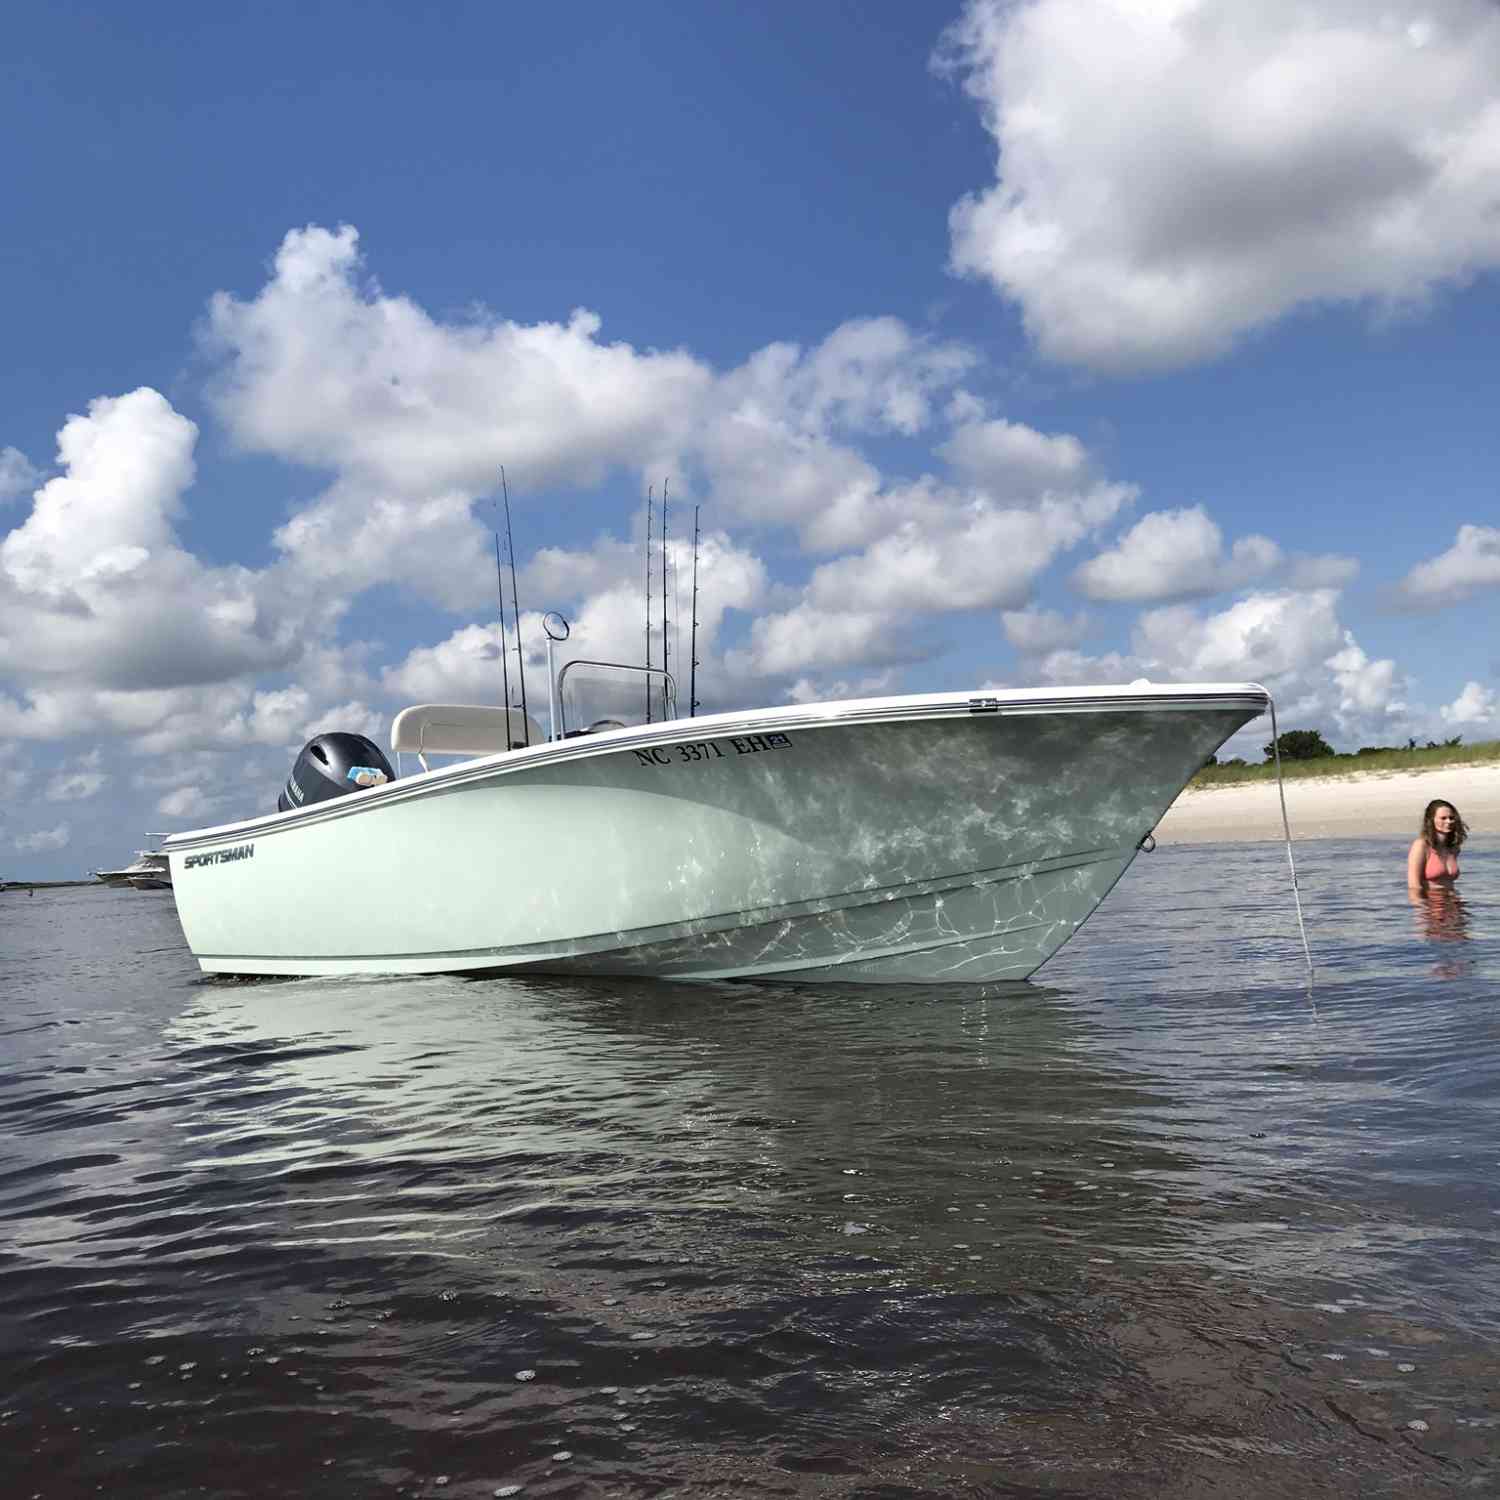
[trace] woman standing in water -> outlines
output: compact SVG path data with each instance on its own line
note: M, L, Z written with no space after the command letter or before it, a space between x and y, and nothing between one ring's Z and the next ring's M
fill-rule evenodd
M1459 851L1469 832L1454 806L1445 800L1436 799L1428 803L1423 815L1422 832L1410 846L1407 869L1409 893L1413 896L1424 895L1431 887L1451 890L1459 875Z

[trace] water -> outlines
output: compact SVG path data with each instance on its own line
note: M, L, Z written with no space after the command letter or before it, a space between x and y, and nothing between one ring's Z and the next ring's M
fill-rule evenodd
M1320 976L1309 999L1281 849L1275 846L1167 847L1142 860L1040 983L983 990L434 980L203 983L182 944L169 894L72 890L0 896L0 1466L14 1496L329 1496L1401 1496L1500 1493L1500 1283L1494 1275L1500 1206L1497 854L1470 844L1459 906L1412 908L1403 890L1404 850L1376 841L1303 845L1303 890Z

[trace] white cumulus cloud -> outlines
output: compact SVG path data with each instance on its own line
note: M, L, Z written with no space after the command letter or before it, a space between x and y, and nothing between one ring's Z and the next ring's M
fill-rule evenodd
M1399 591L1405 602L1414 607L1436 609L1460 602L1481 590L1500 585L1500 528L1465 523L1459 527L1453 545L1444 552L1413 567L1402 582Z
M1318 589L1341 586L1357 573L1358 563L1348 557L1288 555L1269 537L1253 534L1235 540L1226 552L1222 531L1201 505L1146 514L1109 549L1081 564L1072 577L1075 586L1089 599L1143 603L1204 597L1276 578L1293 588Z
M1080 493L1049 495L1027 508L1002 506L976 495L932 488L903 507L908 514L861 550L818 565L795 603L754 620L749 648L733 654L736 665L754 676L769 677L851 666L879 668L925 660L934 650L912 626L923 617L984 608L1016 610L1027 603L1039 577L1059 555L1111 520L1136 494L1130 486L1097 483Z
M810 678L798 679L786 692L786 702L798 704L885 696L895 691L895 671L886 671L855 679L843 678L816 681Z
M26 593L57 598L90 581L123 578L136 571L172 540L170 521L181 510L181 495L194 476L193 450L198 430L154 390L143 388L122 397L97 399L86 417L71 416L58 435L58 458L66 472L41 487L29 518L0 545L0 563L12 584Z
M13 847L17 852L26 853L53 852L68 846L71 838L70 825L65 823L57 825L50 829L36 831L16 837L13 841Z
M1500 263L1500 10L1488 0L1426 0L1419 6L1343 0L972 0L939 49L938 64L961 75L998 147L997 181L961 200L951 212L952 262L957 271L985 279L1019 305L1029 333L1048 357L1114 372L1176 366L1221 354L1246 333L1304 306L1332 302L1406 305Z
M1143 612L1135 625L1129 651L1095 658L1070 648L1051 650L1026 662L1027 677L1049 683L1127 682L1141 676L1158 683L1256 681L1272 689L1282 727L1318 727L1335 743L1379 743L1410 718L1405 679L1394 660L1371 660L1339 619L1337 590L1252 592L1218 611L1206 612L1181 603Z
M788 676L813 669L912 664L931 654L931 650L913 640L909 620L894 612L845 608L824 609L805 602L785 611L760 617L753 623L750 650L731 653L731 668L760 678Z
M1500 717L1500 704L1495 691L1471 679L1453 702L1439 709L1442 718L1448 725L1469 728L1493 725Z
M48 781L44 794L47 801L83 801L95 796L110 782L109 774L101 769L102 751L97 748L75 759L71 764L61 767Z
M39 684L89 684L116 690L149 689L205 682L287 664L298 652L295 615L273 606L275 594L243 567L206 568L179 546L172 527L194 476L195 427L154 390L143 388L123 396L98 398L84 415L70 416L58 435L59 474L37 489L29 516L0 542L0 674Z
M1024 654L1038 656L1078 647L1087 635L1090 624L1087 614L1080 613L1070 618L1053 609L1029 608L1025 610L1003 611L1001 617L1003 632L1011 645Z
M0 505L30 492L42 481L40 473L19 449L8 445L0 449Z
M973 354L957 345L936 343L914 333L897 319L887 317L846 322L811 348L783 342L766 345L707 389L691 434L679 447L700 471L717 513L752 522L795 526L809 549L831 551L863 543L881 531L898 500L890 496L880 470L849 440L867 434L914 436L936 419L936 402L975 362Z
M287 233L275 258L272 278L249 302L221 292L212 300L207 335L210 348L223 359L215 389L218 409L236 438L247 448L360 476L374 488L409 497L446 491L489 492L503 463L535 487L561 483L597 485L613 467L669 442L679 413L692 409L711 375L684 352L644 352L599 340L599 316L579 308L564 322L523 325L479 313L466 323L441 324L408 298L385 293L364 275L355 228L309 227Z
M1048 499L1032 509L999 508L983 502L955 503L942 514L904 523L859 553L818 566L807 589L810 600L824 608L884 609L943 612L984 607L1015 608L1025 603L1038 576L1060 553L1081 541L1091 529L1109 518L1130 493L1122 487L1103 487L1085 496Z
M613 537L604 537L589 552L550 548L528 567L528 592L539 585L568 608L569 636L553 650L558 669L572 660L642 665L647 653L642 553ZM404 703L431 702L500 703L507 675L513 704L521 701L514 626L508 615L505 636L507 658L504 676L500 660L500 629L495 621L462 626L438 644L416 647L382 675L384 690ZM700 536L697 652L701 662L699 696L710 682L717 700L726 682L718 641L729 611L753 609L766 591L766 573L761 560L717 529ZM686 713L692 644L691 543L684 541L669 544L669 667L676 681L680 706ZM522 611L521 628L531 717L543 721L546 707L545 639L539 611ZM639 695L641 675L579 668L571 675L585 697L610 699L590 719L610 710L613 694ZM654 594L649 657L658 668L663 660L659 595Z
M1088 470L1088 455L1082 443L1072 434L1045 434L1027 426L1000 418L959 421L951 437L937 449L961 479L985 491L996 499L1023 503L1058 487L1074 488L1086 479Z
M178 788L162 796L156 803L156 811L169 818L175 819L194 820L205 817L214 805L199 787L190 785Z
M1088 597L1099 600L1140 602L1200 597L1240 585L1275 568L1283 559L1279 547L1268 538L1254 535L1238 539L1226 556L1221 531L1200 505L1189 508L1151 513L1141 518L1113 547L1082 564L1074 573L1074 585Z
M721 521L797 527L807 545L830 551L865 542L884 527L884 477L855 444L867 436L915 436L935 421L944 399L976 359L962 346L930 340L894 317L852 318L810 346L774 341L722 372L682 350L663 351L604 341L600 316L580 308L563 321L521 324L480 310L462 322L436 319L407 297L385 291L366 273L356 230L310 226L286 234L264 287L248 299L221 292L212 301L205 342L217 366L212 388L216 410L242 448L334 471L327 491L295 514L275 533L289 579L347 594L392 581L450 609L473 609L483 602L490 538L470 507L497 488L502 463L519 506L558 486L594 487L619 470L658 482L671 474L679 506L706 499Z

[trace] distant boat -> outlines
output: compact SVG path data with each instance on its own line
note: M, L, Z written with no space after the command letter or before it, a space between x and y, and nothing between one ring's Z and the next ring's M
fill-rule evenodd
M305 746L277 812L168 838L175 899L188 943L204 972L285 975L460 972L642 975L689 979L765 978L846 982L1002 980L1027 978L1076 932L1121 876L1185 784L1227 738L1267 709L1268 693L1256 684L1153 685L967 692L793 705L626 726L604 719L570 732L559 716L545 741L514 709L425 705L402 712L392 729L392 749L421 757L423 773L397 778L377 745L357 735L324 734ZM427 770L426 752L477 754L479 758Z
M168 855L160 849L136 850L136 859L129 865L120 869L91 872L97 880L106 885L122 887L127 886L141 890L172 889L172 879ZM164 838L163 834L149 834L154 838Z

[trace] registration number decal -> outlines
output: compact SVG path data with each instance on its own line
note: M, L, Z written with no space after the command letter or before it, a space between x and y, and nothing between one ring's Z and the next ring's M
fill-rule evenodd
M740 755L749 755L792 748L792 740L788 734L778 732L727 737L721 740L687 742L644 749L638 748L633 751L640 765L660 767L717 760Z

